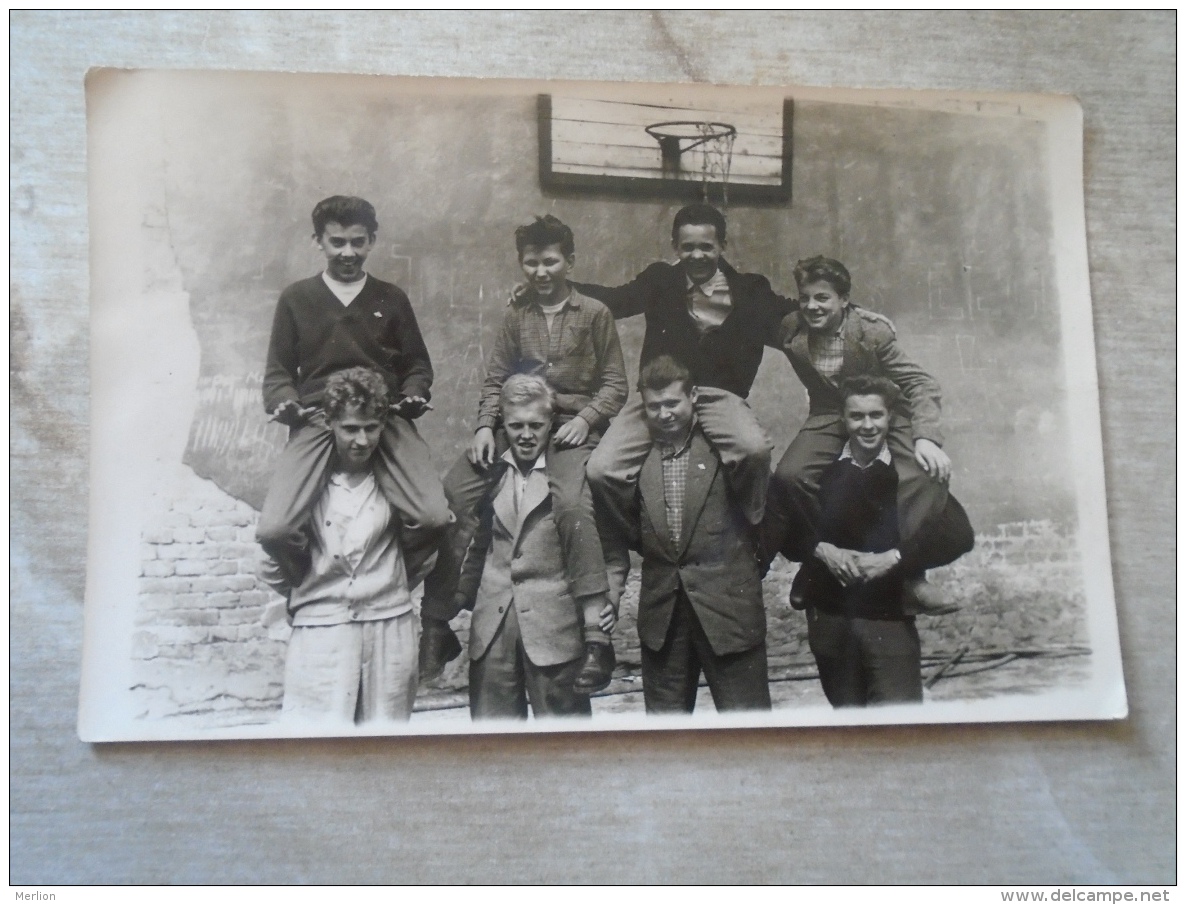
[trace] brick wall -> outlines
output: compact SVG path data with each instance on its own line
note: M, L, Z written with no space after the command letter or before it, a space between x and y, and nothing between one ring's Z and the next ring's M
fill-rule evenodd
M282 600L257 578L261 553L254 541L255 509L223 492L211 482L191 475L179 494L145 530L134 647L135 698L142 718L189 717L209 726L271 721L280 706L285 648L289 632ZM1036 648L1087 643L1084 600L1077 545L1073 531L1047 520L1004 524L978 536L976 549L951 566L930 572L930 580L963 605L958 614L919 621L924 653L953 652L966 643L975 651ZM771 670L811 663L803 614L790 609L786 599L796 566L779 559L764 584ZM636 673L640 658L634 615L637 602L637 568L632 574L615 639L619 664ZM454 701L465 686L466 666L462 656L434 684L421 690L422 701ZM469 626L465 614L455 623L464 642Z
M141 579L132 654L135 664L133 693L141 716L151 718L180 715L208 717L213 725L267 721L277 708L282 690L282 666L289 630L284 618L283 601L257 577L261 554L253 536L257 514L250 506L222 492L212 482L191 476L176 499L148 525L143 535Z

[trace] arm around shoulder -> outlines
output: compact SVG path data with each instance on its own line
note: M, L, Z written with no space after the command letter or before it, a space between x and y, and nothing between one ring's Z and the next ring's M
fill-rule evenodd
M759 274L747 274L747 291L759 314L760 322L759 328L763 344L781 350L785 319L799 310L797 297L784 297L775 292L767 278Z
M614 318L618 319L644 313L658 293L663 281L670 276L669 271L673 269L672 265L662 262L655 262L628 283L615 287L611 287L595 284L572 282L571 285L579 292L604 304L610 311Z

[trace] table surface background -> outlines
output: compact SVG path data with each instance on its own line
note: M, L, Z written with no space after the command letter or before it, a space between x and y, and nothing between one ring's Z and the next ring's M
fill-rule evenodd
M10 879L12 883L438 882L455 881L1166 883L1175 882L1175 602L1174 597L1175 13L555 13L15 13L11 17L11 540ZM75 735L86 553L88 413L85 74L98 66L329 71L403 74L1053 92L1075 95L1084 107L1087 215L1112 554L1131 716L1122 723L330 741L85 745Z

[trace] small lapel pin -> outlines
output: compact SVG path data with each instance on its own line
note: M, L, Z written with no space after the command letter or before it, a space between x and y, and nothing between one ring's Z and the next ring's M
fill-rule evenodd
M702 470L703 470L707 467L702 463L697 463L698 468Z
M375 317L379 318L383 316L381 312L377 311L375 311L374 313L373 311L374 318Z

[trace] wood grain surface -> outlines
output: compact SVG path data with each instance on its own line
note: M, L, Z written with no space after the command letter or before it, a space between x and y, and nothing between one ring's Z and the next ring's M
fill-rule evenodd
M1172 883L1175 876L1174 330L1175 313L1175 13L333 13L15 13L11 16L11 530L10 881L16 884L296 882L729 882ZM1116 593L1131 713L1123 723L518 737L88 746L75 735L87 534L88 330L84 77L95 66L328 71L434 75L924 88L1066 93L1084 106L1088 232Z

